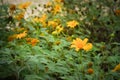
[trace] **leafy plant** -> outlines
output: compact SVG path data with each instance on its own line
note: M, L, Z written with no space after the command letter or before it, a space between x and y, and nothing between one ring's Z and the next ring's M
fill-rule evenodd
M18 80L118 80L120 72L120 54L119 31L119 19L120 15L119 4L118 6L119 0L100 0L102 1L94 0L71 0L73 1L65 0L54 0L45 4L42 12L36 7L31 6L32 2L27 2L15 5L15 4L0 5L0 13L1 11L0 18L1 23L0 26L0 56L0 79L9 80L7 79ZM38 15L34 16L34 10L37 10ZM27 10L31 10L32 12L29 16ZM42 7L44 6L39 6Z

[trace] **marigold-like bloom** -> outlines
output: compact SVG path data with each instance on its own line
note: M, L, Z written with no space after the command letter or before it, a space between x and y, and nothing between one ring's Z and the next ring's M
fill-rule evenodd
M94 72L95 71L91 68L90 67L87 71L88 74L93 74Z
M67 26L71 28L73 28L79 24L77 21L73 20L68 22L67 21Z
M31 46L35 46L39 41L38 39L32 38L26 38L27 43L33 45Z
M76 51L80 51L78 50L83 49L86 51L90 51L88 50L92 49L92 44L91 43L87 43L88 39L86 38L83 40L79 38L77 38L74 40L73 41L71 45L71 48L75 48Z
M114 11L117 16L120 15L120 10L116 10Z
M24 16L25 12L21 12L23 13L20 13L14 17L15 19L20 20L24 18Z
M45 15L44 13L39 20L42 24L43 23L46 21L47 17L46 13Z
M56 4L53 9L53 14L59 13L61 10L61 5L57 4Z
M25 30L23 33L17 34L16 38L19 39L23 38L27 36L27 32Z
M21 9L25 9L30 5L31 5L32 2L24 2L26 3L19 4L18 8Z
M115 67L112 71L114 72L120 70L120 62L119 64L115 66Z

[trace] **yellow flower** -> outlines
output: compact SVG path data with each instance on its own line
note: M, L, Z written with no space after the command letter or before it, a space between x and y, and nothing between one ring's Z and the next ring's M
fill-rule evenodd
M37 17L36 16L33 20L33 22L37 22L38 23L39 22L39 18Z
M57 4L56 4L53 9L53 14L59 13L61 10L61 5Z
M42 24L43 23L46 21L47 17L46 13L45 15L44 13L39 20Z
M88 74L93 74L94 72L95 71L91 68L90 67L87 71Z
M48 26L56 27L58 24L56 21L48 21Z
M24 16L25 12L21 12L23 13L20 13L14 17L15 19L20 20L23 18L24 18Z
M83 40L79 38L75 38L77 39L72 41L74 42L71 43L71 48L75 48L76 51L80 51L78 50L83 49L86 51L90 51L88 50L92 49L92 44L91 43L87 43L88 39L86 38Z
M24 33L17 34L16 38L19 39L23 38L27 36L27 32L26 34L27 31L22 32Z
M62 25L58 25L56 28L57 31L59 32L63 31L63 27L60 26Z
M33 20L33 22L42 23L43 27L46 27L47 24L46 23L47 16L48 15L44 14L39 18L40 17L35 17Z
M63 27L60 26L62 25L58 25L56 28L56 30L51 33L54 34L60 34L61 31L63 31Z
M14 34L8 37L8 41L11 41L15 39L19 39L23 38L27 36L27 31L25 31L23 32L18 34ZM15 31L22 32L20 31L24 30L24 28L20 28L18 31L18 29Z
M114 72L120 70L120 62L119 64L115 66L115 67L112 71Z
M68 22L67 21L67 26L73 28L79 24L77 21L73 20Z
M87 43L83 48L85 51L89 51L92 47L92 44L91 43Z
M42 26L45 27L47 26L47 23L46 22L42 22Z
M32 38L26 38L27 43L33 45L31 46L35 46L39 41L38 39Z
M24 2L26 3L19 4L18 8L21 9L25 9L30 5L31 5L32 2Z

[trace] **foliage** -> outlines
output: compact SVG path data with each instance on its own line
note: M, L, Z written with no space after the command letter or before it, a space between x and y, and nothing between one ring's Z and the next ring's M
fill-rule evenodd
M32 6L32 2L27 2L16 5L14 4L8 4L0 5L0 35L0 79L8 80L8 79L12 78L12 80L116 80L120 79L120 36L119 38L120 30L119 25L120 13L119 0L100 0L102 1L96 0L54 0L44 4L44 9L41 13L37 7ZM30 15L26 17L28 14L27 10L37 10L40 15Z

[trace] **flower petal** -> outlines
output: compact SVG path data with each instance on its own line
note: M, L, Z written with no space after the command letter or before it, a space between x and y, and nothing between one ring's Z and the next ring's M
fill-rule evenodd
M92 49L92 44L91 43L87 43L83 48L85 51L90 51L88 50Z

